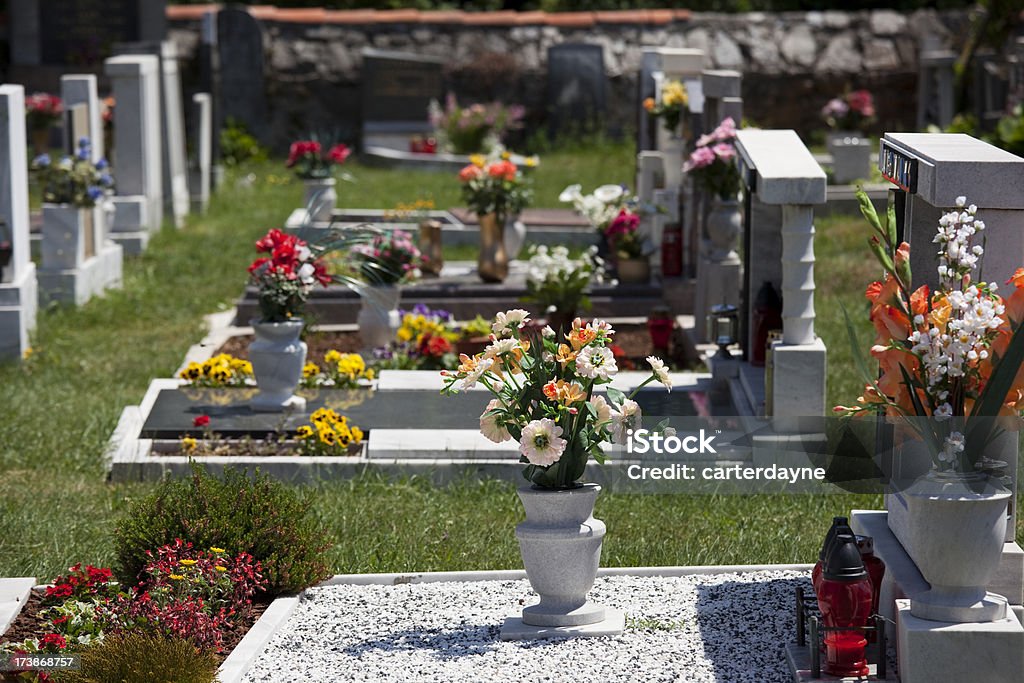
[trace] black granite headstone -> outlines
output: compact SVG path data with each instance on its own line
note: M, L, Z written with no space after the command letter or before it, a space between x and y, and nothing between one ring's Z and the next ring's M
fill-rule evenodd
M216 130L220 130L229 119L237 121L245 126L249 132L261 141L266 142L268 137L267 106L264 79L264 58L261 28L258 21L244 8L227 7L217 14L217 43L220 73L220 101L214 104L218 119Z
M364 49L362 75L362 113L364 125L369 123L426 122L428 118L428 107L431 100L442 101L444 96L443 60L436 58L412 54L371 49Z
M607 111L607 76L605 72L602 46L585 44L562 44L550 47L548 51L548 78L549 130L554 133L580 127L592 126L601 122Z

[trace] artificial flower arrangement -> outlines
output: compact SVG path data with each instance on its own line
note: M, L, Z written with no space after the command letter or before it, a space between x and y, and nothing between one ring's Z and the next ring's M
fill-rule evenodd
M344 164L352 152L345 144L335 144L325 151L322 144L316 140L299 140L291 144L286 166L292 169L297 177L304 180L323 179L331 177L334 171L334 167Z
M313 362L306 363L303 369L303 376L302 385L308 387L329 387L341 389L352 389L369 386L376 375L375 370L367 365L361 355L354 353L342 353L333 349L324 354L322 366Z
M428 108L428 118L435 131L438 144L442 149L457 154L487 153L500 143L502 138L508 130L521 127L525 109L519 105L506 106L498 102L487 104L475 103L466 107L460 106L453 94L447 94L444 108L435 100L431 102Z
M312 245L294 235L272 228L265 236L256 242L257 251L269 255L256 258L248 268L251 283L258 288L258 300L262 318L260 322L269 323L285 322L299 316L316 283L326 287L334 280L328 273L321 255L325 250L322 246Z
M641 410L633 398L639 389L656 380L671 390L671 379L663 362L654 356L648 358L653 373L628 396L611 387L606 387L604 396L594 393L597 388L609 384L618 370L613 353L609 348L614 331L609 324L598 319L586 324L578 317L563 336L548 327L541 331L529 327L528 311L517 309L497 314L492 326L492 342L483 353L472 357L462 353L457 371L443 371L444 393L450 394L482 384L493 396L480 418L481 434L497 444L514 438L520 445L520 460L526 465L523 476L537 486L549 489L576 488L590 457L604 463L603 443L610 442L625 443L628 430L640 426Z
M976 280L985 249L977 237L986 229L974 205L968 205L965 197L957 197L955 208L940 217L936 236L939 286L934 292L926 284L914 289L910 269L910 246L905 242L897 244L895 209L891 204L883 225L865 192L857 191L862 212L875 231L869 245L886 273L883 281L870 283L865 294L871 305L870 318L877 335L870 354L878 361L881 375L873 378L862 361L867 386L855 406L835 406L834 410L839 415L874 415L880 411L892 417L927 418L906 420L929 447L936 471L972 473L983 460L986 446L1003 430L995 416L1016 416L1024 406L1024 377L1020 372L1024 351L1024 268L1019 268L1008 282L1015 288L1006 299L997 294L997 284ZM851 341L856 337L848 320Z
M488 158L481 155L472 155L470 164L461 169L458 175L461 186L462 196L468 207L480 217L490 214L495 214L501 226L508 217L519 214L530 202L532 195L528 180L520 166L513 162L508 152L503 152L496 158ZM528 169L536 166L536 161L529 160L522 165Z
M735 146L736 133L735 122L731 117L726 117L712 133L703 135L698 139L695 149L683 166L683 171L693 176L702 187L715 196L724 200L735 199L741 188L741 178L736 162L737 153Z
M821 111L821 116L829 127L834 130L860 131L874 121L876 113L872 94L866 88L849 92L828 101Z
M78 142L78 148L74 156L64 156L57 163L53 163L49 154L41 154L32 161L31 168L36 174L43 189L43 201L47 203L72 205L81 208L90 208L95 206L113 193L114 180L109 171L109 165L104 158L94 163L91 159L91 144L88 138L83 137Z
M363 441L364 433L359 427L348 422L346 417L329 408L321 408L311 414L309 424L301 425L296 432L299 454L307 456L342 456L352 454Z
M644 242L642 237L639 233L640 216L629 208L623 207L603 232L615 256L621 259L636 259L644 256Z
M413 281L420 277L423 257L408 232L399 230L374 234L370 242L353 245L345 259L345 267L354 273L353 277L364 285L377 286L391 286Z
M687 110L688 104L688 94L685 86L680 80L671 80L663 85L659 98L646 98L643 102L644 109L652 116L663 119L663 125L667 131L678 134L683 115Z
M222 352L201 363L192 361L179 372L179 377L185 380L192 386L216 388L246 386L254 382L253 368L250 362Z
M422 304L416 304L411 311L400 311L401 323L396 333L395 340L386 346L374 350L374 356L381 369L423 370L436 370L453 367L457 361L454 344L460 337L460 332L456 330L451 312L441 309L432 309Z
M64 111L63 102L59 96L43 92L38 92L25 97L25 112L28 125L33 130L44 130L58 124Z
M605 274L604 263L597 255L597 246L591 246L577 258L571 258L567 247L560 245L549 248L544 245L531 245L529 249L530 257L527 266L527 293L523 300L539 305L550 319L555 312L561 313L567 324L579 310L589 310L590 301L586 294L587 288L594 282L602 282Z
M559 195L559 201L572 204L575 210L586 219L591 226L603 233L617 216L622 209L633 203L633 198L629 197L624 186L613 184L607 184L599 186L591 193L584 195L580 184L574 184L565 188Z

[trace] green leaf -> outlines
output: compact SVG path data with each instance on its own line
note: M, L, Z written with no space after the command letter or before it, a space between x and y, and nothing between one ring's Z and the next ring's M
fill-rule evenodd
M861 213L873 228L878 232L879 236L886 238L888 233L882 226L876 211L869 197L862 187L858 186L855 195L857 199Z
M610 386L606 388L606 394L610 403L617 408L621 408L622 404L626 399L625 393Z
M897 229L895 205L895 201L890 199L887 206L886 223L886 228L889 244L895 246L897 242ZM907 281L909 284L909 279Z

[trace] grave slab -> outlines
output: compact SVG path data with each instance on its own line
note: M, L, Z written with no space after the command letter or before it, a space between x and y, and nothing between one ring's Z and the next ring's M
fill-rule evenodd
M19 577L17 578L0 578L0 634L3 634L16 618L27 601L33 587L36 583L35 577Z

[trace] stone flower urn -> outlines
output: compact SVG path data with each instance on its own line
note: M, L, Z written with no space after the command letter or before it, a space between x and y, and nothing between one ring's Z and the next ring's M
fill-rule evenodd
M517 259L526 241L527 229L526 224L521 220L519 215L507 217L505 224L503 240L507 259L511 261Z
M260 412L279 412L290 409L303 410L306 404L306 400L293 394L301 379L308 346L299 339L304 325L300 318L284 322L268 323L257 320L250 321L256 337L249 349L249 356L259 391L250 404L251 409Z
M741 211L738 199L726 199L716 196L712 200L706 223L706 231L708 238L709 258L713 261L724 261L733 259L737 257L735 250L743 228Z
M528 578L532 587L540 596L540 602L522 609L522 623L534 627L575 627L595 624L606 619L606 608L587 599L587 595L595 583L606 525L593 517L594 504L602 487L595 484L585 484L573 489L545 489L525 485L517 490L526 512L526 521L518 525L515 532Z
M509 274L509 262L504 233L505 226L503 221L499 221L498 216L492 212L479 217L480 241L480 249L478 259L478 275L484 283L502 283Z
M304 203L309 213L310 220L317 222L330 222L337 203L336 179L332 177L325 178L304 179L305 191Z

